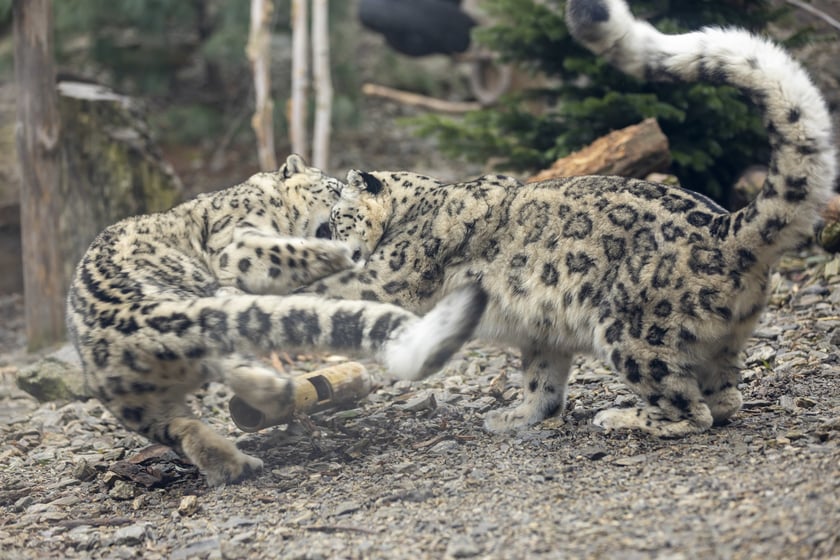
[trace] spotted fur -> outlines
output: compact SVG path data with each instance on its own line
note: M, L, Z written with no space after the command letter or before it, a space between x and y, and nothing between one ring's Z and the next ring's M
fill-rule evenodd
M408 172L352 172L330 219L334 237L351 242L366 261L363 267L324 279L310 289L370 300L396 302L417 312L426 309L453 287L468 280L479 281L490 297L487 311L476 332L482 337L521 348L524 373L524 402L511 409L489 413L485 421L490 430L501 431L529 426L563 410L571 361L576 352L593 353L616 369L643 402L640 407L600 411L594 422L606 428L635 428L660 436L676 436L703 431L730 418L741 406L739 353L765 306L769 270L782 253L807 239L837 176L828 112L821 97L800 66L778 47L740 30L709 29L677 36L663 35L645 22L634 20L623 0L568 0L567 17L570 30L585 45L625 71L645 78L726 83L741 88L762 111L772 149L770 172L759 196L744 209L730 214L706 198L689 190L619 177L575 177L524 185L501 175L450 185Z
M269 415L294 401L293 385L254 357L274 349L328 348L377 357L397 373L416 374L423 370L434 371L471 333L484 306L484 294L471 286L448 298L423 320L393 305L331 300L310 296L281 296L291 289L352 265L346 243L309 237L324 235L330 208L338 198L340 185L292 155L278 172L257 174L241 185L199 197L164 213L132 217L103 230L79 263L68 297L68 326L70 337L80 354L90 392L102 401L125 425L151 439L176 448L204 472L210 485L237 480L262 466L262 462L239 451L234 445L194 417L184 398L210 379L226 382L246 402ZM411 355L410 362L389 357Z

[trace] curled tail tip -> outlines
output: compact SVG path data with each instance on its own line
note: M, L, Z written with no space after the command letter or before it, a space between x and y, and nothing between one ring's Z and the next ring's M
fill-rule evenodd
M482 317L488 302L488 296L482 288L476 285L468 285L457 289L442 300L427 314L398 335L396 339L390 341L384 351L384 364L390 373L399 378L413 380L422 378L434 373L471 338Z
M595 24L606 22L610 16L608 4L607 0L568 0L566 7L566 21L570 31L575 37L577 31L582 31L590 27Z

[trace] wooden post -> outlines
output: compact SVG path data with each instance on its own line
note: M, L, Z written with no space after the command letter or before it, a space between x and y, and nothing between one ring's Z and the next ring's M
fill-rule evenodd
M26 332L29 348L33 350L58 341L64 337L64 311L65 289L59 229L59 219L62 202L60 198L60 183L61 133L54 71L52 0L13 0L13 22L15 77L17 90L17 146L22 179L21 216Z
M308 160L306 125L307 108L306 95L309 83L308 50L309 41L308 36L308 0L292 0L291 6L292 18L292 82L291 101L289 109L290 137L293 152Z
M333 90L330 71L330 57L328 19L329 0L313 0L312 42L313 74L316 93L316 107L313 136L313 166L327 170L329 162L329 149L331 126L331 117Z
M255 87L256 105L255 112L252 118L252 125L257 138L259 163L263 171L277 170L273 126L273 102L271 96L270 57L270 24L273 7L272 0L252 0L251 5L250 32L246 51L251 64Z

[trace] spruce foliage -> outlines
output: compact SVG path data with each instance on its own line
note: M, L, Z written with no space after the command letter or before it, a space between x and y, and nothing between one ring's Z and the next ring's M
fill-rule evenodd
M504 59L554 78L552 87L507 96L496 106L468 113L461 120L432 116L417 120L420 134L436 136L446 154L482 161L492 158L503 168L521 171L540 169L609 132L638 122L648 117L656 118L671 143L672 171L684 185L725 203L730 187L748 164L766 161L768 153L766 136L758 114L735 89L704 84L645 83L622 74L577 44L570 36L563 21L564 1L504 0L485 0L483 6L493 15L497 25L475 31L478 40L500 54ZM769 0L633 0L633 12L667 33L682 32L709 25L738 26L760 33L768 23L782 17L784 10L773 9ZM533 111L536 99L549 109Z

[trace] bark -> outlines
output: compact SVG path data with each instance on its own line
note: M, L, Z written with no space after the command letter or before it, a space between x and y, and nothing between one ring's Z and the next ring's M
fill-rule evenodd
M578 151L556 161L551 167L529 178L526 182L535 182L561 177L581 175L612 175L642 178L652 172L665 170L671 161L667 139L654 119L647 119L642 122L610 133L598 139L588 146Z
M289 109L290 139L293 152L308 160L306 121L307 109L307 91L309 83L308 52L309 45L308 32L308 0L292 0L292 87Z
M313 0L313 20L312 25L313 45L313 75L316 94L316 107L313 136L313 166L323 169L327 169L329 161L329 151L333 90L330 73L330 59L328 17L329 4L328 0Z
M62 203L59 192L61 130L54 79L52 0L13 0L13 26L16 87L19 93L17 105L17 145L22 181L21 198L21 220L26 333L30 349L35 349L59 341L64 336L64 303L63 262L57 218L60 214Z
M257 139L259 163L262 170L268 171L277 169L273 127L273 102L271 96L270 57L270 24L273 7L272 0L252 0L251 5L250 33L246 52L252 68L255 89L256 103L255 113L252 118L252 125Z

